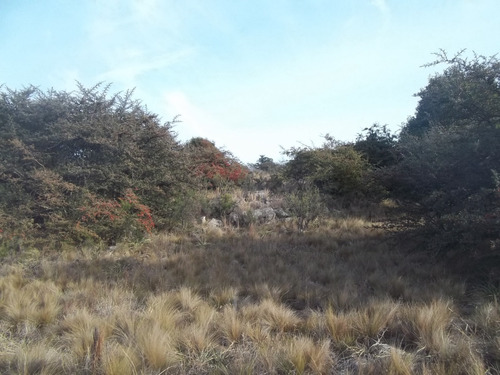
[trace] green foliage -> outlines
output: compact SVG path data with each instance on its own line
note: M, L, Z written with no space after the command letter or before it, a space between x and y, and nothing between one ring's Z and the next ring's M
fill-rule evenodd
M493 182L491 170L497 170L499 166L500 151L498 147L500 139L499 129L476 129L472 127L461 127L452 129L435 128L419 138L413 137L407 138L401 147L403 157L400 163L394 167L386 170L391 179L390 189L401 198L409 198L413 200L421 200L437 190L445 192L460 190L467 192L476 192L483 188L493 188Z
M464 51L460 52L452 58L448 57L445 51L442 50L436 54L438 60L426 66L431 66L439 64L445 64L449 67L442 73L432 77L426 87L416 94L420 99L415 116L410 119L402 131L402 136L411 135L420 136L436 125L445 128L473 123L477 126L490 128L498 126L500 121L500 61L495 57L487 57L475 55L470 61L462 56Z
M233 197L230 193L223 193L210 202L208 212L206 212L207 216L212 217L224 219L228 216L235 207L237 203Z
M133 241L141 239L145 233L151 233L155 225L151 213L150 208L140 203L139 199L131 189L126 191L125 197L121 197L117 200L106 200L90 195L85 205L79 208L81 216L75 226L75 235L85 240L92 239L112 244L119 240L127 239Z
M370 127L364 129L362 134L359 134L353 148L363 155L371 166L377 168L389 166L394 164L398 161L397 136L391 133L386 125L375 124Z
M195 221L199 219L200 214L203 210L204 196L204 192L194 189L185 189L182 193L176 195L170 199L166 208L168 211L164 220L167 228L186 229L191 227Z
M16 91L4 88L0 93L0 212L9 217L11 223L30 222L37 236L57 235L63 238L70 237L75 225L79 219L79 208L86 203L86 197L92 196L103 202L117 201L132 189L142 203L150 209L156 225L160 229L171 227L172 202L178 197L189 195L194 186L194 176L190 169L187 156L171 131L172 123L160 124L157 116L146 111L140 102L132 99L132 92L108 96L109 86L102 88L100 84L88 89L78 83L78 90L70 93L51 90L44 92L32 86L22 90Z
M320 193L333 196L359 195L364 193L364 179L369 168L368 164L361 154L352 145L339 143L329 136L326 136L326 143L320 148L294 148L285 152L291 159L285 167L285 176L290 179L297 182L306 182L314 185L319 189Z
M479 260L492 254L498 240L498 230L500 206L496 171L500 171L500 65L497 59L477 56L471 61L462 58L458 55L449 60L443 51L437 60L450 65L443 73L430 79L428 86L419 93L420 100L415 117L409 120L402 132L398 147L401 157L399 162L378 171L378 176L392 194L400 199L417 203L417 213L422 218L434 248L457 260L467 259L466 265L475 264L471 259Z
M268 157L264 155L260 155L259 159L257 161L253 166L255 168L259 170L271 173L276 171L279 167L279 164L275 163L273 159Z
M297 220L297 226L299 231L304 231L309 225L313 221L325 212L323 201L321 197L319 189L315 186L307 183L302 183L286 195L286 203L285 201L286 208Z
M284 165L279 163L275 163L272 158L262 155L261 155L255 164L251 164L252 170L248 177L249 182L249 186L245 186L248 190L248 188L256 190L267 190L275 192L281 192L284 185L284 178L283 173Z
M464 196L493 187L492 170L499 170L500 164L500 65L495 58L476 57L470 62L457 56L449 60L445 53L441 51L438 62L443 62L451 65L444 73L431 78L428 86L419 93L420 99L415 118L411 119L403 130L402 138L399 144L402 160L396 167L387 170L393 184L391 188L401 197L419 201L439 191L446 194L453 191L463 191ZM414 120L426 118L425 132L416 131ZM453 103L451 108L436 100L437 96L447 103ZM449 202L455 207L463 197L458 197L456 202Z

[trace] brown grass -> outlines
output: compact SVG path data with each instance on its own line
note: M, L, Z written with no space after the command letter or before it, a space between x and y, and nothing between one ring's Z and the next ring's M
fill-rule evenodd
M139 246L120 245L112 252L87 248L80 251L33 253L5 258L0 268L0 374L196 374L200 373L241 374L467 374L500 373L500 307L490 288L487 293L469 293L466 284L449 275L442 265L421 255L405 251L405 246L388 233L357 217L346 217L315 224L315 229L303 234L279 230L279 225L255 226L248 230L224 229L222 233L203 232L203 237L179 234L159 235Z
M327 374L332 367L333 361L330 350L330 340L324 340L320 342L315 342L310 337L298 336L292 338L284 351L284 357L286 361L290 363L296 374L302 374L307 371L316 374Z

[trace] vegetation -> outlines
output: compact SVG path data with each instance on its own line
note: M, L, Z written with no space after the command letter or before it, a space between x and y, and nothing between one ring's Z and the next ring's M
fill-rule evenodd
M293 148L285 152L291 159L286 166L285 174L287 178L299 183L304 182L309 182L316 186L323 194L331 196L352 196L363 192L363 178L368 169L368 164L360 152L356 151L352 145L348 144L342 144L331 137L327 135L325 138L325 144L320 148Z
M202 178L206 186L213 189L218 188L223 188L229 186L241 185L245 178L248 172L247 168L242 165L229 151L222 151L217 148L214 143L202 138L193 138L188 143L186 147L188 151L191 162L194 163L194 168L196 175Z
M327 134L321 147L299 147L284 151L290 160L280 165L264 155L248 167L207 139L195 138L182 145L171 130L176 119L163 124L129 93L108 95L109 86L82 87L73 92L42 91L33 86L20 90L0 90L0 373L11 374L485 374L500 374L499 240L500 210L500 64L497 59L475 55L468 60L462 52L450 58L442 50L433 64L446 64L445 71L430 78L428 85L418 93L419 105L399 134L392 134L385 125L375 124L363 131L354 142L339 142Z
M450 59L442 51L435 62L449 64L444 73L431 78L428 86L417 94L421 98L415 115L402 130L398 148L401 155L399 162L383 170L379 174L393 196L414 203L412 215L423 221L426 238L433 244L433 250L447 255L450 264L455 265L462 263L468 274L472 273L479 277L488 277L488 273L494 273L499 260L497 255L500 202L498 172L500 168L500 64L496 58L475 57L470 61L458 55Z
M363 156L373 168L381 168L390 166L396 164L399 160L399 155L397 137L396 135L392 134L386 125L382 126L378 124L375 124L370 127L364 129L362 134L359 135L354 145L354 149L362 154Z
M328 220L304 233L286 233L278 226L272 229L261 226L247 232L228 228L222 232L207 232L205 242L186 235L164 234L154 236L142 246L119 245L112 251L97 252L92 247L82 248L79 253L70 250L57 253L29 252L20 257L4 258L0 280L0 367L1 373L86 374L158 374L166 371L173 374L236 373L261 374L381 374L484 374L487 368L493 374L500 369L499 324L500 308L494 296L478 289L468 290L465 283L446 271L444 266L417 252L410 253L396 237L360 218L348 217Z
M1 93L0 108L2 121L0 129L1 181L0 207L3 214L0 218L0 227L7 237L27 236L40 238L57 234L58 240L70 241L76 236L79 240L83 232L78 230L77 224L84 221L83 217L91 211L94 219L100 223L104 218L110 222L120 213L119 220L130 221L126 216L135 214L132 209L118 211L111 209L131 190L135 195L134 199L151 210L153 223L160 229L172 228L178 218L174 215L176 200L194 185L181 148L170 131L171 123L161 124L156 116L147 112L139 103L131 98L132 92L108 97L107 93L109 86L101 90L100 85L87 89L79 85L76 93L57 92L52 90L45 93L34 87L16 91L6 89ZM95 236L99 232L87 219L88 236ZM120 240L123 233L113 233L114 240ZM137 215L143 215L144 211L138 209Z

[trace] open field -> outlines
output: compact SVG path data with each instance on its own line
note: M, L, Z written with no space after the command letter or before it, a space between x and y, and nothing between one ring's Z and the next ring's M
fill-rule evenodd
M189 235L158 235L138 246L119 245L113 250L83 249L44 254L35 251L4 257L0 272L0 374L346 374L500 374L500 308L493 288L468 286L465 281L447 273L444 267L421 253L411 252L409 244L359 218L330 219L303 234L263 226L242 230L209 230L200 227Z

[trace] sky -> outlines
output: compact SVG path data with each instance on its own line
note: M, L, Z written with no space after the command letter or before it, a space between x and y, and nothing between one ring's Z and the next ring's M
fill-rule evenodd
M425 68L421 66L436 59L433 53L443 49L451 55L466 48L466 56L474 53L490 56L500 52L500 21L500 1L496 0L0 0L0 84L11 89L20 89L32 84L44 89L75 91L77 80L88 88L99 82L110 83L112 93L135 89L134 96L165 123L180 115L174 130L181 142L197 137L207 138L245 163L255 163L261 154L282 162L284 149L303 146L320 146L327 133L341 141L353 141L363 129L375 123L386 124L395 133L415 111L419 99L413 95L426 86L429 77L443 70L444 66Z

